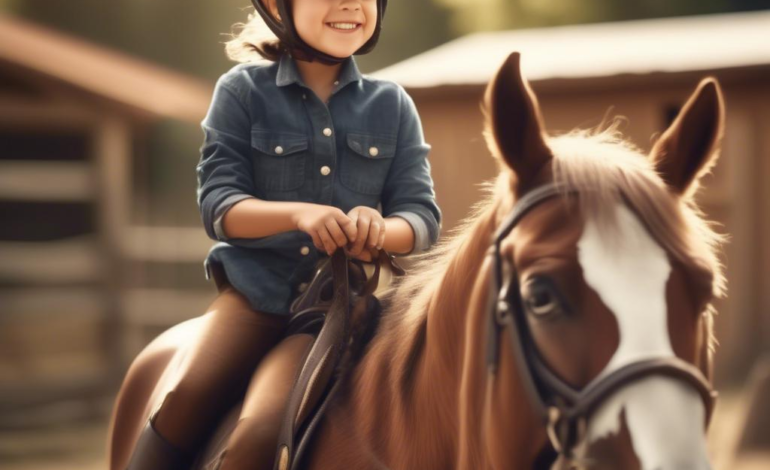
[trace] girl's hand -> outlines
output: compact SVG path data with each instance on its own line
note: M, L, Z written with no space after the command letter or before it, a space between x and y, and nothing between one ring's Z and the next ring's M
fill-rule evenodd
M347 255L366 262L372 262L372 256L371 249L381 250L385 239L385 223L381 214L375 209L365 206L357 206L348 212L348 217L356 224L358 236L356 240L344 249Z
M357 237L357 230L356 223L338 208L325 205L308 203L300 205L301 209L294 214L292 219L298 229L310 235L316 248L322 251L326 251L330 257L338 247L344 247L349 241L354 242Z

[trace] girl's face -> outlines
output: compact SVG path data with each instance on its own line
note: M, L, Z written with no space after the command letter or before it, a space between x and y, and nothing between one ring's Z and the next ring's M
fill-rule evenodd
M294 26L301 39L315 49L335 57L342 58L351 56L366 43L373 35L377 22L377 0L291 0L291 6L294 19Z

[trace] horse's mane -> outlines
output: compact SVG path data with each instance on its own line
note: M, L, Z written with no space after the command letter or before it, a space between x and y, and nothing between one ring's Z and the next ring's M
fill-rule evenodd
M428 251L411 256L408 275L395 278L390 286L381 296L387 308L381 320L377 336L378 346L392 355L391 364L395 366L396 375L403 380L410 374L414 361L424 344L424 335L429 313L433 309L460 308L454 299L438 299L436 294L441 286L445 292L459 293L465 284L472 282L477 272L480 260L489 245L497 217L496 212L501 200L507 194L511 200L509 175L502 171L498 176L477 184L482 197L471 208L468 215L447 233Z
M585 217L593 217L609 233L617 225L614 220L613 201L625 202L635 211L652 235L689 273L697 292L707 291L709 302L703 307L709 326L709 347L712 352L716 343L711 326L715 310L710 300L724 295L726 282L717 251L727 238L716 232L695 203L693 192L682 198L673 197L647 156L622 136L618 129L620 120L616 119L609 124L586 130L577 130L547 139L554 155L552 167L555 181L571 186L593 188L580 194L580 206ZM491 236L496 224L513 203L511 184L515 176L495 155L502 170L498 176L479 184L483 196L472 207L468 215L430 250L413 256L409 275L395 280L383 296L389 304L378 334L380 341L393 346L401 344L401 348L393 347L395 364L408 362L422 345L422 337L430 310L436 306L435 294L443 282L466 282L491 242ZM402 347L407 338L410 348Z

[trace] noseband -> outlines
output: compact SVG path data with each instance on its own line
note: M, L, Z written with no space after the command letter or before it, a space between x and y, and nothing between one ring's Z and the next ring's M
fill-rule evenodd
M550 183L530 191L517 201L512 211L496 232L488 254L492 256L494 268L488 298L488 312L487 365L492 374L496 373L499 358L500 334L505 328L509 333L515 361L521 378L537 414L543 419L550 442L556 452L570 459L574 447L583 438L590 415L602 402L616 391L632 382L651 375L665 375L682 381L694 387L704 402L706 411L705 428L709 425L717 394L702 371L693 365L676 357L665 357L642 360L630 363L606 375L598 377L581 390L576 390L551 371L541 358L528 326L525 310L521 296L519 276L512 261L501 257L501 242L530 211L544 201L567 194L574 195L579 193L578 189Z

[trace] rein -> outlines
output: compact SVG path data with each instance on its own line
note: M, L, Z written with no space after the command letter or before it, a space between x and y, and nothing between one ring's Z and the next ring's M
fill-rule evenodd
M564 195L578 195L578 189L550 182L528 192L516 202L511 212L495 233L487 255L492 257L494 267L488 295L488 307L487 368L492 375L496 374L499 361L500 337L504 329L508 331L515 361L521 379L536 413L542 418L550 442L556 452L567 458L571 458L573 448L582 439L587 428L587 422L593 411L615 392L630 383L651 375L665 375L682 381L694 387L704 402L706 411L705 428L709 426L717 395L701 370L689 363L676 357L663 357L632 362L604 376L600 375L581 390L576 390L551 371L541 358L536 344L528 328L526 314L521 296L519 277L513 262L501 256L501 242L530 211L546 200Z

